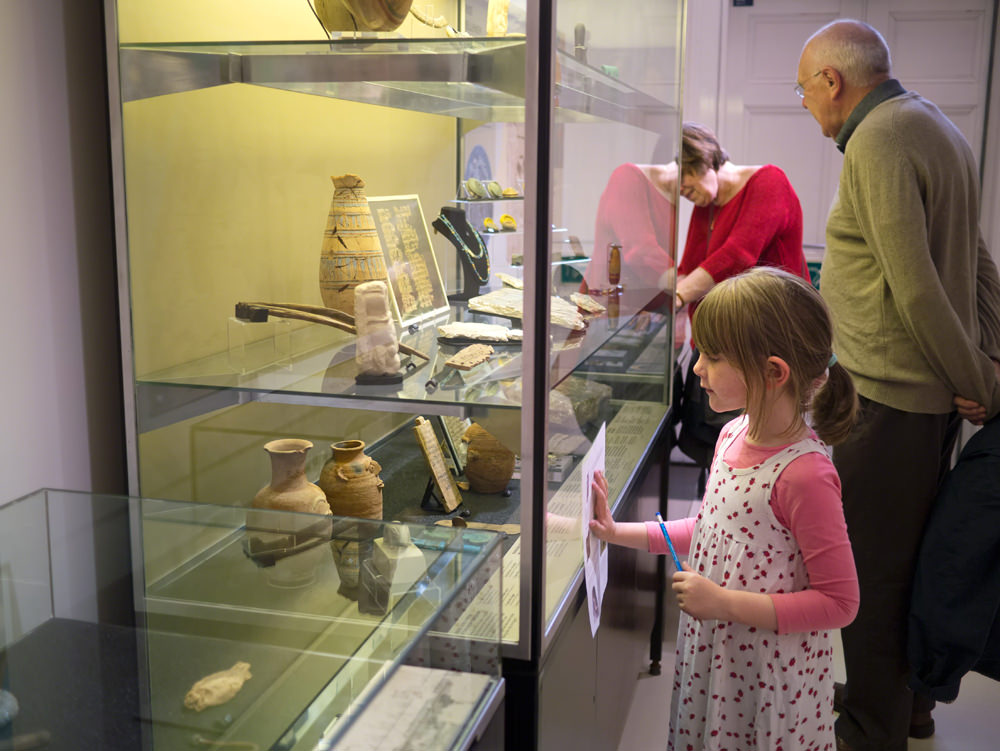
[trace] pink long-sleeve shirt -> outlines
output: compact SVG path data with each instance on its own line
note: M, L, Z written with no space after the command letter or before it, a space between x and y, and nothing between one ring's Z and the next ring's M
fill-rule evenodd
M794 459L782 472L773 487L770 505L780 523L789 529L799 545L809 577L809 588L797 592L770 594L776 611L779 634L839 628L849 624L856 615L859 602L859 591L855 566L842 509L840 481L831 461L823 454L809 453ZM760 463L784 447L762 447L746 444L744 432L732 443L724 459L734 468L746 468ZM688 554L697 517L667 521L667 531L679 556ZM658 523L646 522L648 550L653 553L664 554L669 552Z

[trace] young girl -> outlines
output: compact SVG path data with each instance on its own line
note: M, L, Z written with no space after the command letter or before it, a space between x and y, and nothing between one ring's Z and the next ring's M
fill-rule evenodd
M839 480L824 444L845 439L858 406L851 379L832 353L831 323L823 300L805 280L773 268L758 268L719 283L703 300L693 319L693 336L700 355L695 370L715 411L743 409L745 413L722 429L699 516L666 524L676 551L689 559L672 579L680 610L668 749L800 751L834 749L832 630L851 623L859 606L857 578L842 511ZM607 482L600 475L594 480L595 514L590 531L605 541L665 554L669 550L659 523L615 523L607 506Z

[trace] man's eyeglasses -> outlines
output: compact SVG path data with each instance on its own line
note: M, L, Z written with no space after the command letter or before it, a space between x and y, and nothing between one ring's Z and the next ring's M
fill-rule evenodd
M793 89L795 93L800 99L804 99L804 84L796 82ZM807 82L821 73L823 69L819 70L807 79Z

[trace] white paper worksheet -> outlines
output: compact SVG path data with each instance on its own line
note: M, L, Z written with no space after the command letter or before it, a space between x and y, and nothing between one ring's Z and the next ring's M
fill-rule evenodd
M606 424L602 424L597 436L588 452L581 461L581 529L584 551L584 568L592 635L595 635L600 624L601 606L608 576L608 557L607 544L590 533L589 522L593 517L593 500L592 481L596 472L605 472L606 440Z

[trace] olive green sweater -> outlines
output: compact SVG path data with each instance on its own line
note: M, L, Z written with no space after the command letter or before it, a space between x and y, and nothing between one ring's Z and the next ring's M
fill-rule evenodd
M1000 412L1000 389L990 357L1000 360L1000 279L979 230L979 184L974 157L964 137L935 105L891 81L867 95L874 99L862 101L838 137L845 154L838 190L826 227L827 247L821 274L821 290L834 318L836 356L852 375L860 395L902 411L943 414L953 409L953 396L959 395L985 405L991 416Z

